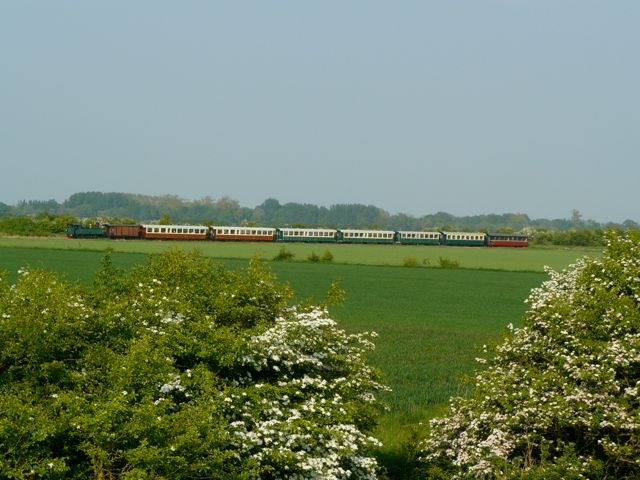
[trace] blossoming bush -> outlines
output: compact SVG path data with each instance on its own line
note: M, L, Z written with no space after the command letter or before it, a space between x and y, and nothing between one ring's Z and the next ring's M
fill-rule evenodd
M113 267L107 255L91 289L84 290L47 272L24 268L15 284L8 285L4 276L0 282L0 478L164 479L199 478L221 479L332 478L375 479L379 467L370 452L379 442L367 434L381 406L374 395L383 388L376 373L367 365L365 355L372 345L369 334L349 335L341 331L323 307L290 307L291 292L254 260L245 273L228 271L196 253L171 250L126 274Z
M623 236L610 235L602 260L584 259L561 273L550 272L550 279L532 291L528 301L530 306L521 328L512 328L503 342L496 346L482 371L475 377L475 392L471 398L452 400L448 414L431 422L430 434L421 446L425 469L431 478L538 478L542 479L595 478L640 478L640 234L631 232Z

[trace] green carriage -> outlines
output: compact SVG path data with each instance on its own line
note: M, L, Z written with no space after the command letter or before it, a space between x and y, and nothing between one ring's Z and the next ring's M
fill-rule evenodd
M442 232L443 244L451 246L486 246L487 237L486 233L478 232Z
M396 237L396 241L401 244L412 245L440 245L442 240L442 234L438 231L398 231Z
M386 244L391 244L395 243L396 233L395 231L381 230L364 230L352 229L342 230L342 229L338 231L338 242L345 243L363 243Z
M333 229L313 228L286 228L278 228L276 231L276 240L286 242L296 242L319 243L335 243L337 238L337 230Z

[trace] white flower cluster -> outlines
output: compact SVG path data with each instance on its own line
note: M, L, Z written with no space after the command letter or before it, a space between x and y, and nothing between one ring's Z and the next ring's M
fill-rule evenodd
M375 479L378 466L376 460L367 453L381 444L374 438L367 435L356 426L354 418L362 405L376 404L373 393L386 388L376 381L374 373L365 365L364 353L372 347L368 334L349 335L336 327L336 322L329 318L326 311L317 309L309 312L293 312L290 317L279 318L273 327L252 338L241 360L247 371L246 376L231 380L235 387L230 387L223 399L228 411L229 424L237 441L238 456L250 457L259 465L274 468L283 478L362 479Z
M562 272L549 272L551 278L533 291L527 301L531 306L521 328L511 328L509 336L495 349L494 356L486 361L487 369L477 374L475 394L469 399L453 398L448 416L432 420L430 434L421 446L425 460L448 459L458 470L458 478L510 478L504 470L553 468L579 478L592 478L594 470L606 470L611 478L636 478L640 473L640 416L638 396L640 383L640 241L623 237L611 240L602 260L584 259Z
M176 294L180 289L177 285L173 291L167 291L167 287L159 280L155 278L151 278L148 283L139 282L137 285L137 298L133 299L131 313L134 314L148 331L157 335L166 335L168 327L180 324L188 318L189 312L183 310L187 307L181 303Z

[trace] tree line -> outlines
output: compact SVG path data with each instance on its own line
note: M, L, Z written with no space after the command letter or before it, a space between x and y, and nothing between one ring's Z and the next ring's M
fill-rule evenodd
M63 233L65 225L70 222L103 223L130 223L163 221L180 224L207 224L326 227L335 228L374 228L394 230L449 230L528 233L536 244L601 245L605 228L613 228L619 230L640 229L640 224L628 219L621 224L609 223L605 224L583 219L579 211L573 210L567 219L533 219L522 213L487 214L468 216L456 216L442 211L417 217L401 213L393 214L373 205L353 204L337 204L327 207L304 203L282 203L271 197L253 208L241 206L238 201L227 197L216 199L209 197L191 201L182 199L174 195L153 196L125 193L80 192L72 195L62 203L55 201L24 200L13 206L0 203L0 232L21 235L53 235Z

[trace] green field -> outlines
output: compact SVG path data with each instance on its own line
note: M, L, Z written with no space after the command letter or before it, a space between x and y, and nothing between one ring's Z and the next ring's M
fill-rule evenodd
M414 258L419 266L438 267L441 258L455 260L463 269L492 269L514 271L543 271L543 266L548 265L555 269L563 269L583 255L598 255L600 250L572 248L521 248L450 247L438 246L391 245L310 244L290 243L197 242L120 240L96 239L38 238L14 238L0 237L0 249L12 247L43 249L103 252L110 248L115 252L148 254L160 252L171 246L179 246L183 248L197 248L205 255L222 259L245 259L255 255L268 260L273 259L283 247L294 255L293 261L305 261L313 251L320 256L327 250L333 254L333 263L346 264L395 266L402 266L408 258Z
M507 324L517 324L526 309L524 302L530 290L545 280L544 264L563 269L582 255L598 253L575 250L551 249L501 249L452 247L331 245L329 249L334 255L333 263L312 263L305 260L312 251L322 255L325 246L292 244L285 247L295 254L293 262L272 262L272 269L281 280L291 283L299 298L323 296L332 282L338 280L346 293L345 303L332 308L332 314L347 331L373 330L380 335L370 361L383 372L386 383L394 390L384 396L391 409L381 420L378 436L387 446L385 455L390 456L407 437L409 427L434 415L443 408L450 396L464 394L467 386L460 381L461 376L472 373L482 345L499 339ZM126 268L144 261L146 253L158 252L176 244L171 242L84 240L50 240L0 239L0 268L10 271L10 281L19 267L27 264L67 273L69 279L89 282L107 248L113 248L113 263ZM272 259L283 245L232 244L197 243L197 247L203 254L217 258L232 268L246 267L248 257L258 255L266 259ZM457 260L462 268L451 269L433 268L441 256ZM411 268L402 266L407 255L418 258L420 266ZM192 248L195 244L181 243L182 248Z

